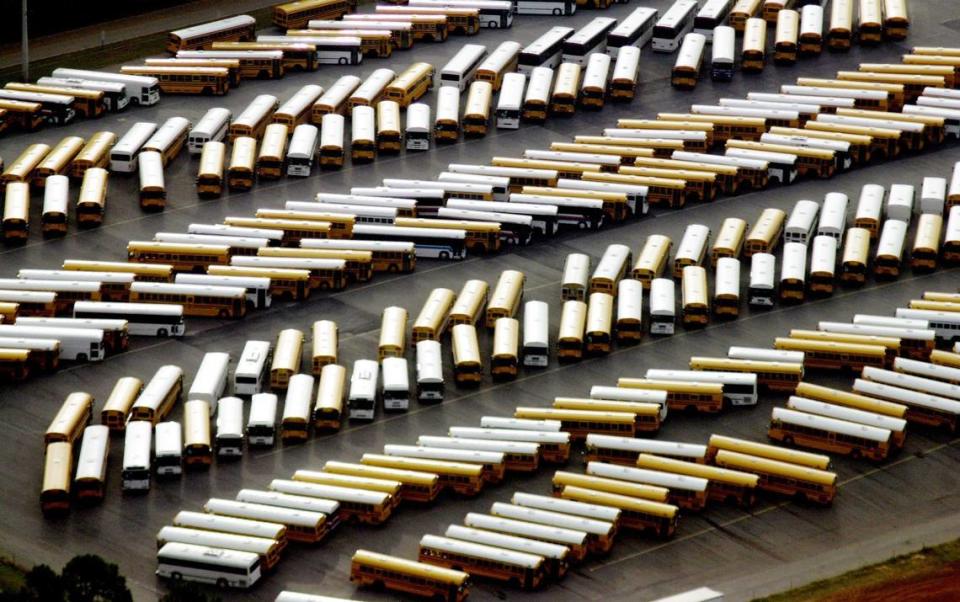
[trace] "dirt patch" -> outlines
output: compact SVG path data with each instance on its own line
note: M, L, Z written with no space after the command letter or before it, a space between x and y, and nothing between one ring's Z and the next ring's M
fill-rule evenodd
M908 575L902 578L898 577L894 567L885 567L890 572L889 579L884 582L864 587L852 587L837 591L820 598L821 602L943 602L960 600L960 562L954 562L935 570L918 574Z

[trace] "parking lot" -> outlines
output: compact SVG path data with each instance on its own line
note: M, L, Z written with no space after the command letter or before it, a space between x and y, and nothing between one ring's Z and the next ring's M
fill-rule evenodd
M523 372L515 382L494 384L487 377L479 390L459 390L448 383L447 401L437 406L412 405L407 413L382 415L370 424L347 424L340 432L297 446L247 454L240 462L216 465L209 473L187 473L179 482L161 482L143 497L122 497L118 481L123 441L113 439L108 497L99 508L77 508L64 520L45 520L39 510L43 431L68 392L80 390L94 394L98 409L119 376L134 375L146 380L163 363L183 366L188 384L204 351L229 351L236 358L247 339L274 340L279 329L293 327L306 331L315 319L335 320L339 327L341 364L375 356L381 308L401 304L414 316L432 288L459 289L466 279L477 278L493 283L504 268L526 273L525 298L549 301L553 334L559 322L561 269L567 252L584 252L597 259L609 243L624 243L637 250L647 235L659 232L678 241L687 223L703 223L715 232L724 218L735 215L752 223L764 207L788 209L799 199L821 200L827 191L844 191L854 202L863 183L918 183L926 175L948 176L960 153L952 141L936 151L861 169L824 181L809 181L677 210L656 209L647 218L596 232L574 232L495 255L450 262L420 261L413 275L379 276L369 283L299 304L277 303L240 321L192 319L184 338L136 340L130 352L0 390L0 436L5 443L0 482L2 548L20 562L60 566L76 553L96 553L118 563L138 599L154 599L164 586L155 576L155 533L181 509L198 510L209 497L233 497L239 488L265 488L273 478L288 478L297 468L317 468L327 460L354 460L389 443L412 443L421 434L441 435L452 425L477 425L482 415L508 415L516 405L546 405L557 395L585 396L591 384L611 384L620 376L638 375L650 367L684 367L690 355L724 355L729 345L767 346L791 328L814 327L818 320L848 320L855 313L887 314L925 290L958 290L958 270L945 270L854 290L840 289L830 298L763 312L744 310L739 320L618 349L608 357ZM950 435L911 430L905 452L886 464L837 460L842 488L832 509L766 501L749 512L721 507L683 518L676 538L662 542L625 534L608 558L587 562L548 590L529 594L476 579L472 599L648 599L707 584L737 600L776 591L955 535L960 527L960 482L955 471L960 452ZM492 155L519 156L522 151L615 125L617 117L647 117L757 90L769 91L800 76L827 76L862 62L896 62L911 45L956 45L955 5L948 0L913 1L908 42L803 60L793 68L770 65L760 76L737 75L731 84L715 84L704 78L693 92L677 92L668 85L673 57L643 52L638 100L565 119L550 119L544 127L526 127L417 154L409 153L304 179L287 178L212 201L199 201L193 185L198 161L184 154L165 169L169 203L163 214L142 214L136 199L136 178L112 175L105 225L49 242L39 238L39 197L34 196L34 228L27 246L0 250L0 277L14 276L19 268L55 268L66 258L124 260L126 240L149 240L158 231L184 232L189 223L218 223L226 215L250 215L259 207L279 207L287 200L309 200L318 191L343 192L351 186L373 186L385 177L430 179L451 162L486 163ZM529 477L513 477L472 500L444 497L433 508L403 508L381 529L346 526L317 548L292 547L276 570L249 592L226 592L224 599L269 600L281 589L374 600L394 598L379 591L357 591L348 581L350 554L360 547L414 558L421 534L439 534L469 511L485 511L493 501L506 501L515 490L548 493L551 468ZM511 30L482 32L474 38L453 37L444 44L422 43L385 61L367 60L357 67L324 67L316 73L295 74L278 81L247 82L224 98L164 97L158 105L30 135L11 135L0 140L0 154L9 162L30 142L54 143L67 134L85 136L105 128L121 134L133 123L182 115L195 122L209 106L227 106L236 114L257 94L270 93L283 100L306 82L328 86L346 72L363 76L384 65L398 71L413 61L427 61L440 68L464 41L494 46L505 39L528 43L553 24L580 26L597 15L622 17L637 5L630 3L599 12L583 11L568 19L519 16ZM736 409L717 417L671 415L658 438L702 443L713 432L763 441L771 407L784 400L767 396L753 409ZM848 389L853 376L812 373L809 380ZM482 334L481 349L489 352L491 342ZM648 1L642 4L662 7L669 2ZM582 470L577 457L568 468Z

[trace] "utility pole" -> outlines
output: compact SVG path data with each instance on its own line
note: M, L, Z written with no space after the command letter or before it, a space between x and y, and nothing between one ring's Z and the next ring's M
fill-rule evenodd
M28 37L28 0L22 0L22 16L21 39L21 62L22 78L24 83L29 83L29 60Z

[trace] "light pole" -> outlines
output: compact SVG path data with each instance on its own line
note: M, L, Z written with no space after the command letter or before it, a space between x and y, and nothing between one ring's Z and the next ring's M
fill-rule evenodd
M24 83L29 83L29 60L28 37L28 0L22 0L22 16L21 39L21 56L22 78Z

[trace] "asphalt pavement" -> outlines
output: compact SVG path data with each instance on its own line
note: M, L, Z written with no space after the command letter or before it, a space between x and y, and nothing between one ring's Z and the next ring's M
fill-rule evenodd
M137 339L127 353L0 390L0 440L4 441L0 475L0 547L20 562L60 566L76 553L96 553L118 563L138 599L154 599L165 587L155 576L155 533L181 509L198 510L209 497L232 497L241 487L264 488L272 478L287 478L298 468L318 468L327 460L354 460L389 443L413 443L420 434L442 435L452 425L477 425L482 415L509 415L516 405L545 405L557 395L586 395L591 384L612 384L618 376L640 375L647 367L684 367L690 355L723 355L729 345L769 346L774 336L827 319L848 320L855 313L887 313L925 290L957 290L957 269L916 276L907 271L899 280L854 290L839 289L831 298L756 313L745 307L739 320L617 349L608 357L523 371L515 382L494 384L487 376L479 390L449 388L445 403L435 406L412 405L407 413L382 415L370 424L349 423L339 432L302 445L246 454L241 462L215 465L209 473L190 473L180 481L157 483L147 496L123 497L118 486L123 441L112 440L109 492L101 507L76 509L64 520L43 519L37 501L41 481L42 434L67 393L80 389L96 396L98 409L119 376L134 375L146 380L162 364L175 363L186 369L188 385L204 351L230 351L236 359L247 339L273 339L282 327L308 328L315 319L334 319L340 327L342 364L375 356L380 312L385 305L403 305L414 315L433 287L458 289L466 279L481 278L492 284L503 269L519 269L527 275L525 298L549 301L553 334L559 322L559 282L566 253L583 252L597 259L609 243L625 243L637 250L647 235L661 232L677 241L688 223L704 223L716 232L724 217L737 216L753 222L765 206L788 209L799 199L821 200L827 191L842 191L855 199L863 183L919 183L924 175L948 176L960 153L954 141L935 151L861 169L825 181L811 180L674 211L657 209L647 218L596 232L567 232L556 238L495 255L454 262L420 261L414 275L378 276L369 283L299 304L277 303L240 321L192 319L183 339ZM621 537L609 557L584 564L547 590L529 594L477 579L471 599L645 600L707 584L726 593L732 601L774 592L957 535L960 518L960 482L955 471L960 451L949 434L910 429L905 452L885 464L837 460L841 489L834 506L824 509L768 500L748 512L724 506L683 518L676 538L662 542L629 535ZM957 8L950 0L911 2L913 24L908 41L803 60L794 67L769 66L760 76L738 75L729 85L703 80L693 92L677 92L668 85L673 57L644 52L637 101L523 128L412 155L406 154L305 179L286 178L212 201L199 201L193 186L198 161L183 155L166 168L168 204L163 214L142 214L136 202L136 178L112 175L105 225L49 242L39 237L40 196L34 197L34 231L26 247L0 250L0 276L10 276L23 267L54 268L65 258L123 260L126 240L151 238L156 231L184 231L190 222L220 222L225 215L251 215L257 207L279 207L288 199L309 200L318 191L341 192L352 186L374 185L385 177L430 178L452 162L486 163L492 155L513 155L582 133L596 133L624 117L649 117L727 96L741 98L749 91L769 91L800 76L826 76L861 62L896 62L911 45L955 45ZM395 599L394 595L355 589L348 581L350 555L358 546L413 558L422 533L440 533L471 511L486 511L493 501L505 501L517 490L547 494L551 469L510 479L470 500L446 496L431 508L403 507L383 528L345 527L317 548L292 546L277 569L249 592L225 592L225 600L270 600L281 588L372 600ZM486 44L489 50L508 38L526 44L555 24L581 25L595 16L624 16L637 5L630 3L599 12L581 11L571 18L518 16L513 29L452 38L445 44L423 43L386 61L369 60L356 67L328 67L276 81L247 82L224 98L164 97L158 105L34 134L5 136L0 142L0 154L9 162L25 145L108 129L121 134L135 121L159 121L178 114L195 121L211 106L226 106L237 114L256 94L271 93L283 100L305 83L331 84L344 73L363 75L385 65L398 71L411 62L425 60L439 67L465 42ZM732 410L718 417L671 415L658 438L702 443L714 432L763 441L771 408L784 398L763 395L757 408ZM847 388L853 376L813 372L811 381ZM491 341L484 333L480 348L488 353ZM581 459L574 458L568 469L581 470ZM663 8L667 2L643 2Z

